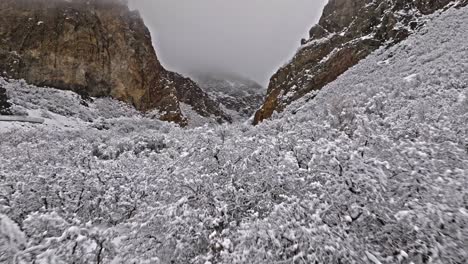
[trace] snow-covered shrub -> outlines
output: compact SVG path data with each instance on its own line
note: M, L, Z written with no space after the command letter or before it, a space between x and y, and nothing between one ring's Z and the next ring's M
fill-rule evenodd
M70 127L55 125L13 125L0 128L0 211L1 216L0 243L0 260L21 263L210 263L434 263L465 263L468 258L467 242L468 234L468 134L466 33L466 24L468 16L467 8L436 15L424 35L416 35L387 50L379 50L321 91L309 102L298 100L274 119L255 127L239 124L183 129L139 115L128 115L125 107L105 100L76 108L79 99L62 92L24 93L21 82L6 84L8 92L19 95L15 104L29 111L46 109L52 120L78 124ZM51 112L45 103L61 104L65 99L69 106ZM79 116L93 118L92 124Z
M342 131L346 133L347 135L352 136L353 131L355 130L356 124L355 125L356 117L356 113L352 112L355 110L353 100L337 97L332 99L330 107L328 109L329 112L327 114L331 117L330 119L331 123L331 127Z
M24 233L20 229L17 224L10 219L7 215L0 214L0 263L17 263L19 254L26 246L26 237Z

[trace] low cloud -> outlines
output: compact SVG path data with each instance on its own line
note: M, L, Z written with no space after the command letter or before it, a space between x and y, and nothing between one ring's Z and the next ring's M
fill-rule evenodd
M326 0L153 0L130 0L130 6L140 11L152 33L154 43L160 59L167 68L184 73L215 71L236 73L253 79L265 85L272 74L294 54L300 44L300 39L307 36L308 29L318 21Z

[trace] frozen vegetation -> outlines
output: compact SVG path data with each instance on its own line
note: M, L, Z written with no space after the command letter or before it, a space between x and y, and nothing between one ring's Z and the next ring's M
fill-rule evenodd
M185 129L141 116L132 109L110 99L83 100L74 93L28 86L24 82L1 80L11 99L14 113L46 119L44 124L0 123L0 263L113 263L364 263L416 263L468 263L468 44L468 8L437 14L418 34L387 50L379 50L317 94L296 102L280 115L256 127L242 124Z

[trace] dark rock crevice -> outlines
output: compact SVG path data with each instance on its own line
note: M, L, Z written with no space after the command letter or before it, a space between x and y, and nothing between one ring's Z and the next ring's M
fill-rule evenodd
M10 110L11 105L8 101L8 98L6 94L6 89L0 86L0 115L10 115L12 114Z

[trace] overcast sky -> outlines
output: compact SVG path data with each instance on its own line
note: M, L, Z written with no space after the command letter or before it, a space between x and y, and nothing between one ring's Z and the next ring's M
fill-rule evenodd
M139 9L147 25L151 30L154 44L160 60L166 68L186 74L195 71L203 72L210 71L216 71L239 74L253 79L264 85L275 71L292 57L300 44L300 39L307 36L307 32L319 19L326 0L130 0L131 7Z

